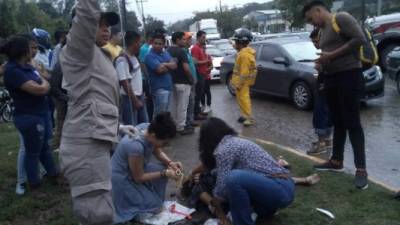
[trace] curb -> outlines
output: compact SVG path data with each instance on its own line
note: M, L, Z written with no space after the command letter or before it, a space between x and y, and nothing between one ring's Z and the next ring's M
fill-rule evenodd
M301 157L312 161L316 163L322 163L326 161L319 158L305 154L290 147L285 146L261 139L245 137L254 140L257 142L261 143L278 148L279 149L286 151ZM396 193L398 190L395 188L382 182L370 177L369 176L368 180L373 183L386 189L392 192Z

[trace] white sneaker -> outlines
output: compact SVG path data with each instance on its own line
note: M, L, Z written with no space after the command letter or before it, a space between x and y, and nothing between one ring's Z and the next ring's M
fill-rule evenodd
M16 192L17 195L24 195L25 193L26 188L26 184L25 183L19 184L21 183L17 183L15 192Z
M206 113L210 113L212 110L210 106L207 106L205 107L203 112Z

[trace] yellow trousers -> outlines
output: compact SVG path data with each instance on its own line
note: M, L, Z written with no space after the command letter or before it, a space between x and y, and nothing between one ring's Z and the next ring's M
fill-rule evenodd
M241 116L247 119L248 118L252 118L252 112L250 94L250 86L246 85L244 85L239 89L241 90L236 90L236 99L240 109L240 112Z

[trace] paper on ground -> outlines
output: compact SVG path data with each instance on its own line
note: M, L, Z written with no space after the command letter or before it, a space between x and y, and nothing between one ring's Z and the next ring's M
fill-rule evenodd
M175 222L181 220L185 218L185 216L169 212L169 207L173 204L177 205L176 206L176 211L181 212L185 214L191 214L196 211L194 210L196 209L191 209L179 204L175 201L165 201L163 205L163 209L161 213L144 218L139 219L141 223L152 225L168 225L168 223Z

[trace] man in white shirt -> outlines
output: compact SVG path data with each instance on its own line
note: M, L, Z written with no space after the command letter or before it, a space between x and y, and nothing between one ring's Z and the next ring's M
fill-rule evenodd
M143 91L143 84L141 67L136 55L139 54L141 39L141 35L134 31L128 31L125 35L125 39L126 47L124 51L120 56L116 58L115 64L121 87L120 91L122 96L121 113L122 111L122 123L126 125L134 125L147 122L149 121L146 108L145 97Z

